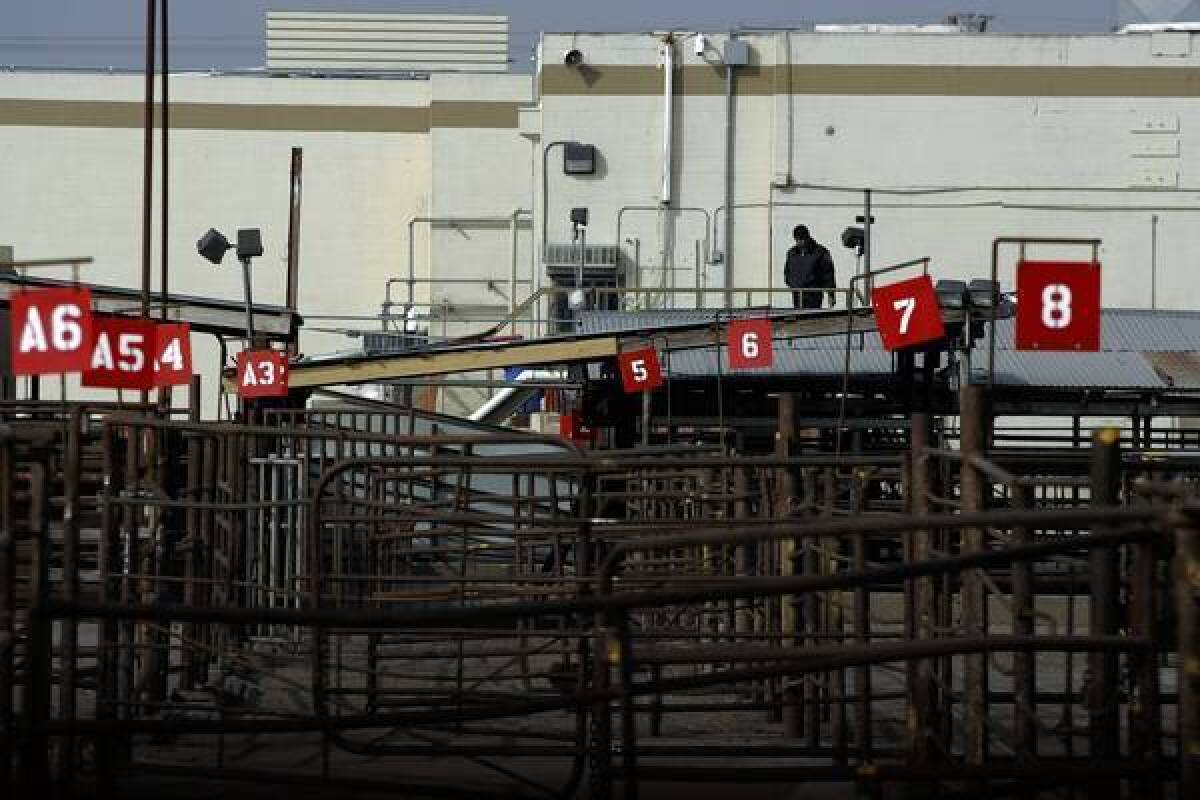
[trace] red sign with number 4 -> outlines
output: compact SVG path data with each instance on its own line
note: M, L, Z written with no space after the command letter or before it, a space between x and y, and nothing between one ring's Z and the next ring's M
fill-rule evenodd
M288 393L288 363L286 354L273 350L266 349L243 351L237 355L237 392L240 397L248 399L267 397L285 397Z
M730 321L728 329L729 363L732 369L745 369L768 368L773 365L773 343L772 324L769 319L747 319Z
M663 379L656 351L652 347L639 350L626 352L618 355L618 365L625 392L632 393L647 391L652 391L662 385Z
M890 351L913 347L943 338L945 334L944 324L932 279L927 275L875 288L872 292L871 298L877 325L884 347Z
M1017 285L1018 295L1016 329L1016 345L1018 350L1069 351L1098 351L1100 346L1101 312L1101 273L1099 264L1090 262L1023 261L1017 266Z
M156 329L156 355L154 363L154 385L158 387L189 384L192 376L192 365L190 343L190 326L186 323L159 324Z

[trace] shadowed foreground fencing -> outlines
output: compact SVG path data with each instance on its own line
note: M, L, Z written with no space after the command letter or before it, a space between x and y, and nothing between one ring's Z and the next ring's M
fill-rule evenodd
M844 782L879 797L902 785L916 796L1056 796L1066 786L1087 797L1194 797L1197 793L1200 549L1189 465L1177 458L1141 459L1101 431L1090 453L984 451L967 437L952 451L916 416L909 453L743 457L693 447L585 453L549 437L405 435L402 417L356 412L284 413L259 426L171 421L143 413L60 405L8 409L0 449L0 783L30 795L164 796L160 780L288 782L406 796L633 798L656 782Z

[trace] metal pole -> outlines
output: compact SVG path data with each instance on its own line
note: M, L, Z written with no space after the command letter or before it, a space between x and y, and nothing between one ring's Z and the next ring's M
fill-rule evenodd
M732 308L733 304L732 288L734 281L732 250L734 191L734 163L736 100L735 69L732 65L726 64L725 85L725 96L726 108L724 153L724 190L726 210L723 229L724 247L724 308ZM731 40L737 35L733 32L728 35Z
M584 280L586 249L586 228L580 226L579 231L579 253L577 273L577 287L582 295L584 288ZM587 306L585 301L584 307Z
M963 460L960 481L962 512L968 514L983 511L985 506L983 478L973 464L975 459L986 454L983 389L964 379L960 388L960 449ZM964 656L963 698L965 721L963 747L967 765L978 766L984 763L987 750L986 704L987 686L987 658L981 655ZM980 571L972 568L962 574L962 614L964 635L968 637L984 637L987 629L984 587ZM985 533L983 528L973 527L963 529L962 553L967 554L979 553L984 550Z
M141 317L149 318L150 309L152 212L153 166L153 114L156 14L157 0L146 0L145 82L143 121L143 223L141 301Z
M161 247L160 282L161 310L162 320L167 318L169 283L168 255L169 247L168 223L169 174L168 169L169 91L168 0L161 0L160 22L161 70L161 89L162 93L161 112L161 144L162 148L161 165L162 170L161 185L161 218L160 231Z
M252 310L251 261L250 257L244 257L238 260L242 262L245 302L246 323L247 337L247 347L251 349L254 345L254 332Z
M869 277L872 267L872 192L869 188L864 190L863 261L867 278L865 282L865 288L867 296L871 295L873 280Z
M1089 658L1090 686L1089 709L1090 755L1093 760L1112 760L1120 756L1119 673L1117 655L1108 653L1093 653ZM1093 633L1118 633L1120 580L1118 569L1118 554L1114 548L1094 548L1089 551L1090 583L1090 628ZM1091 473L1091 502L1093 506L1106 507L1118 505L1121 473L1120 432L1117 428L1106 428L1096 432L1093 438ZM1090 786L1089 797L1111 798L1120 797L1120 782L1098 781ZM1092 530L1096 533L1105 532L1107 526L1098 523Z
M292 147L291 152L289 195L289 211L287 257L287 283L285 304L288 309L295 310L298 304L298 279L299 237L301 217L303 149L299 147Z
M1179 797L1196 797L1200 792L1200 717L1200 607L1200 534L1191 515L1185 515L1175 530L1175 604L1177 623L1179 678L1179 738L1181 754Z

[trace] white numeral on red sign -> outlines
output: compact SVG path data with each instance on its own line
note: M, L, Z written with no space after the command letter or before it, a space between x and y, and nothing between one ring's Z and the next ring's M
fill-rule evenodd
M102 331L97 338L90 365L92 370L117 370L130 373L140 373L146 365L144 350L145 336L137 333L118 333L117 338L117 353L115 359L112 350L112 346L107 332Z
M1064 284L1048 284L1043 288L1042 297L1042 324L1049 329L1062 329L1070 326L1072 317L1072 293L1070 287Z
M645 361L641 359L637 359L630 363L630 368L636 381L640 383L647 381L649 377Z
M747 359L756 359L759 355L759 342L757 332L749 331L742 336L742 354Z
M50 341L55 351L70 351L78 349L82 343L82 329L79 322L82 316L81 307L74 305L59 305L51 311ZM37 308L31 308L20 338L19 349L21 353L46 352L49 348L43 322Z
M250 365L245 371L242 383L243 386L256 386L260 385L269 386L274 384L276 379L276 373L275 364L270 361L262 361L255 365ZM254 366L257 366L259 371L256 376Z
M144 338L143 334L121 333L118 337L118 355L117 368L125 372L138 373L145 367Z
M159 365L168 367L175 370L182 370L184 367L184 361L180 339L177 337L173 337L160 355L158 361Z
M913 296L896 299L893 303L894 310L901 311L901 315L899 331L900 335L907 335L911 319L916 306L916 300Z

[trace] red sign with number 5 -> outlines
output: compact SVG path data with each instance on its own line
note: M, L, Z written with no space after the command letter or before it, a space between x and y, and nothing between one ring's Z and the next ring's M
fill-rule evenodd
M769 319L747 319L730 321L728 329L729 363L732 368L740 369L770 368L773 363L773 343L772 324Z
M945 334L943 319L932 280L927 274L919 277L876 288L872 291L871 299L877 325L884 347L890 351L912 347L941 339Z
M1018 350L1067 351L1098 351L1100 347L1101 313L1101 273L1099 264L1090 262L1023 261L1017 266L1017 295L1016 346Z
M632 393L647 391L652 391L662 385L663 379L656 351L652 347L639 350L626 352L618 354L618 365L625 392Z
M286 397L288 393L288 362L286 354L273 350L266 349L243 351L237 355L237 392L240 397L247 399L267 397Z
M155 323L143 319L115 317L98 317L93 320L90 362L82 377L82 384L87 387L138 390L152 389L154 376L152 360L152 352L155 345Z

